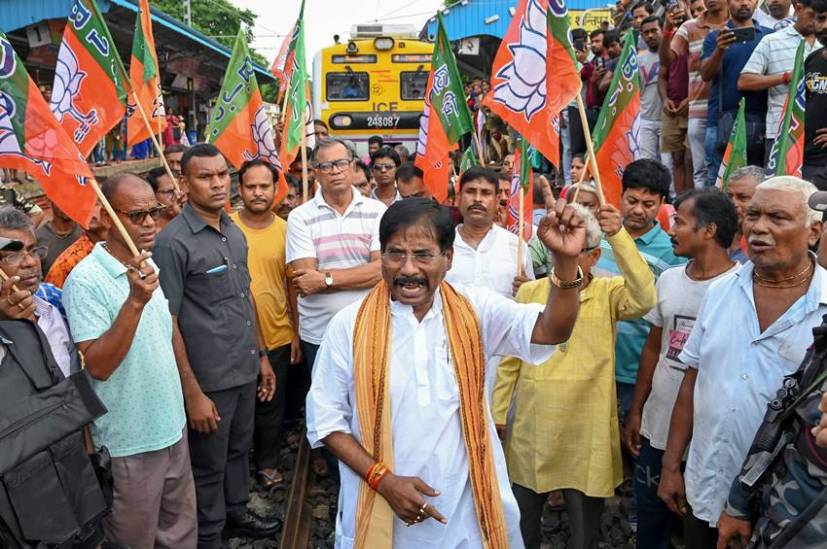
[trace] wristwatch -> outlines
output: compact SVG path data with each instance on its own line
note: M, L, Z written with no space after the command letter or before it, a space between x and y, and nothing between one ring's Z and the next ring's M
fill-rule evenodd
M327 289L332 288L333 286L333 278L331 273L326 271L325 275L324 282Z

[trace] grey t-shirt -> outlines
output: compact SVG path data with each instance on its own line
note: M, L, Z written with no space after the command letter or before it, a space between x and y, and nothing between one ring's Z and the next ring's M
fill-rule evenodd
M642 411L641 435L646 437L654 448L665 450L673 408L686 366L677 359L691 332L705 293L711 283L738 270L740 266L737 262L730 270L712 279L701 281L695 281L686 275L686 266L672 267L661 274L656 283L658 303L644 318L653 325L662 328L661 347L659 358L652 381L651 391Z
M653 52L647 49L638 51L638 61L641 78L641 117L646 120L660 122L661 118L663 103L658 91L658 80L660 65L659 55L657 51Z
M40 246L46 246L48 250L46 257L41 262L42 271L44 276L47 274L51 266L60 254L80 237L83 232L82 228L76 224L73 230L66 235L62 236L55 233L51 226L51 223L46 223L36 231L37 244Z

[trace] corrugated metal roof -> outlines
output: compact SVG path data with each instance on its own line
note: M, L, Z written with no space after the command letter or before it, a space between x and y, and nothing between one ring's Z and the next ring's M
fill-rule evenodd
M39 22L48 19L59 19L68 17L72 0L0 0L0 29L7 33ZM152 18L155 23L166 27L228 58L231 56L231 49L179 21L156 8L152 8ZM127 0L96 0L102 13L108 13L113 4L137 13L139 10L137 1ZM267 69L254 63L256 72L266 76L270 79L274 78Z
M442 11L449 40L454 41L473 36L489 35L501 39L504 35L512 18L512 13L516 8L517 0L459 0ZM605 8L609 0L571 0L565 3L569 10L583 10L595 8ZM434 16L426 25L427 39L433 40L436 32L436 20Z

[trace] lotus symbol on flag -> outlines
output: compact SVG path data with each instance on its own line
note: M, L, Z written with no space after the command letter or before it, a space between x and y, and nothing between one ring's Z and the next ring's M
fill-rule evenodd
M0 40L0 78L8 78L15 72L16 66L16 58L15 53L10 43L6 40Z
M276 169L282 169L277 150L274 142L273 129L272 125L265 111L265 105L260 105L256 112L254 122L251 126L252 136L257 148L257 152L253 155L245 150L243 154L247 161L259 158L263 158L270 162Z
M69 115L80 124L74 131L74 138L77 143L82 141L94 125L98 123L97 112L93 109L84 115L74 104L74 98L78 93L87 73L79 69L78 60L68 43L64 40L60 47L60 51L55 70L54 88L51 97L50 108L58 121L62 122L65 115Z
M527 122L546 105L546 23L546 11L538 0L530 0L525 14L520 26L520 40L509 46L512 57L512 61L504 65L494 78L505 81L496 85L493 91L493 100L505 105L508 109L518 113L523 113Z
M12 123L12 118L15 112L16 106L12 97L0 91L0 155L13 154L22 154Z

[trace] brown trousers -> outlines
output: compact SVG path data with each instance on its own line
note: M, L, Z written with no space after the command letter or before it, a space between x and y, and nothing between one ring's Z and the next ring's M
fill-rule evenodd
M187 440L187 429L184 428L182 438L172 446L156 451L112 459L112 471L114 479L114 498L112 512L103 523L107 540L128 545L132 549L151 549L155 548L194 549L197 544L196 498Z

